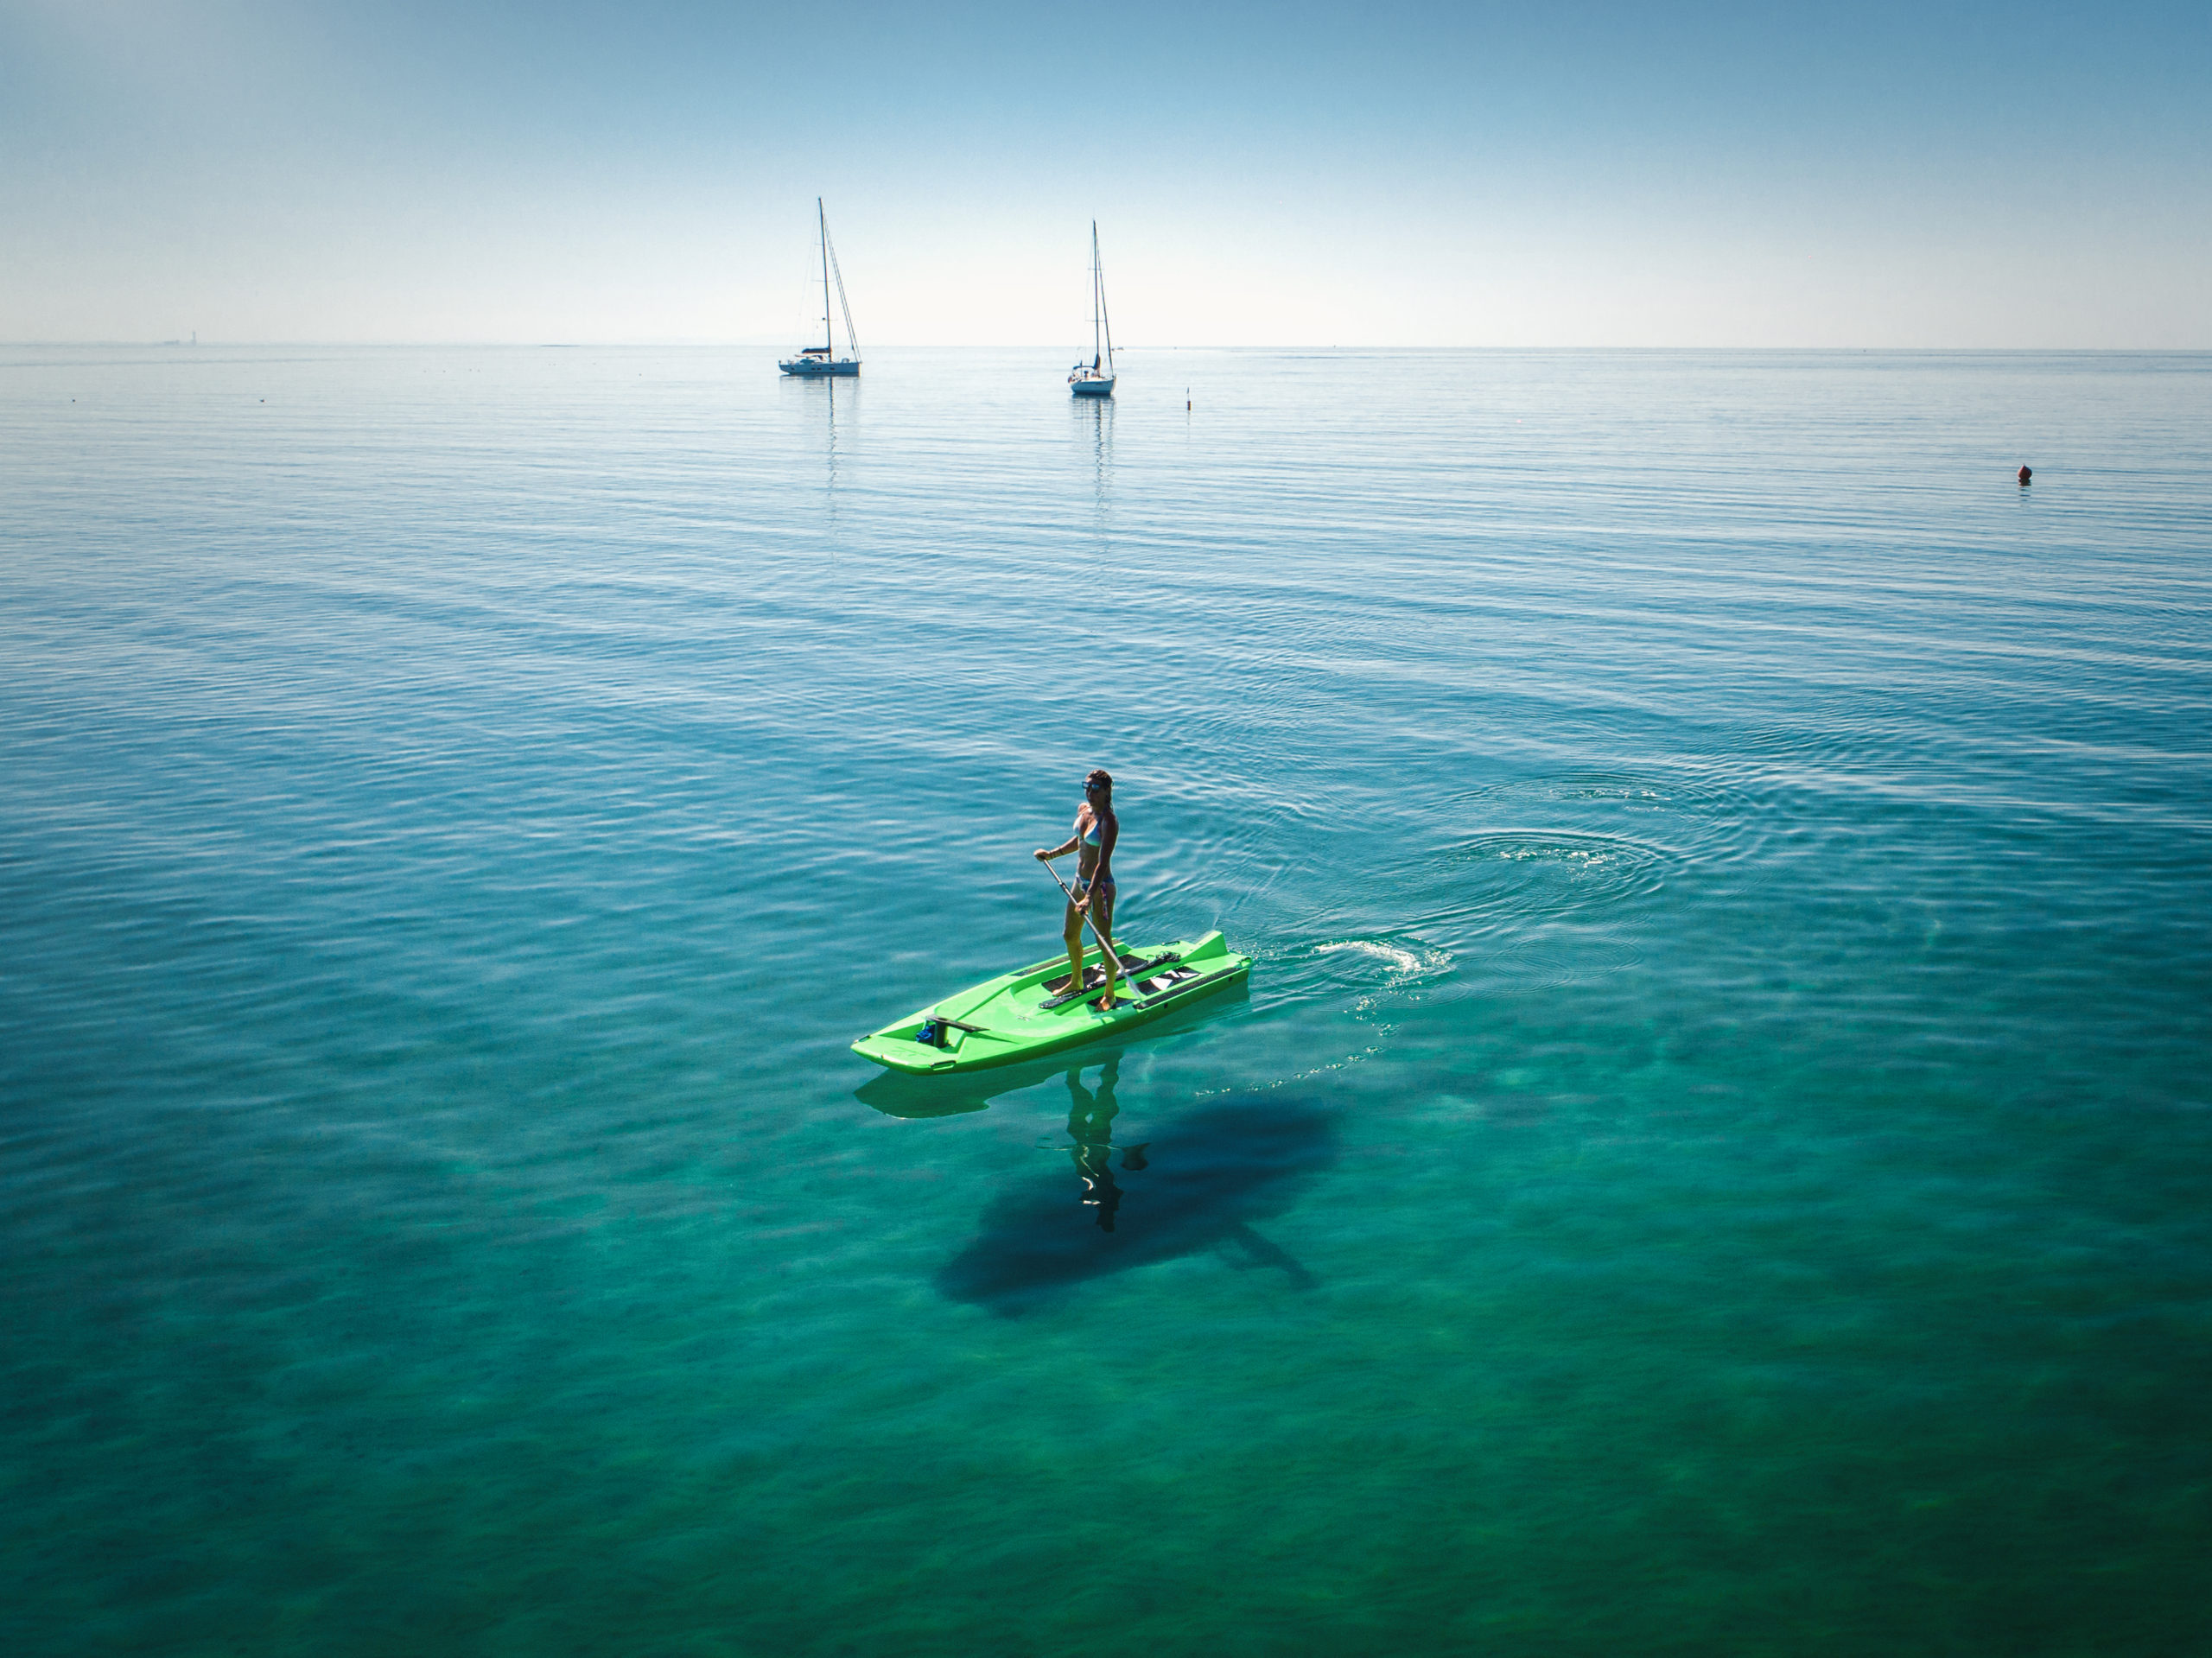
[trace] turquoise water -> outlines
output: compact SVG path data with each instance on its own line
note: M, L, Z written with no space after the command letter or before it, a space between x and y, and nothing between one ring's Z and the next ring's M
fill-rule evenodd
M16 349L0 353L0 1626L14 1651L184 1653L2186 1653L2212 1647L2212 1096L2202 1071L2212 1028L2212 357L1130 353L1112 406L1071 406L1060 353L874 353L857 386L783 383L760 351ZM880 1078L845 1047L862 1030L1056 947L1060 899L1027 854L1063 837L1091 765L1117 774L1122 933L1141 942L1218 927L1258 959L1250 986L1113 1050L938 1089Z

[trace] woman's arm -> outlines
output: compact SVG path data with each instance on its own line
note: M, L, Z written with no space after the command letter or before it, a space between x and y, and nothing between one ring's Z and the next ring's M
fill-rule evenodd
M1038 848L1033 854L1039 861L1048 862L1073 850L1081 843L1079 835L1071 838L1059 846L1052 849Z
M1094 881L1109 885L1112 880L1111 858L1118 835L1118 815L1109 812L1103 817L1098 859L1093 872Z

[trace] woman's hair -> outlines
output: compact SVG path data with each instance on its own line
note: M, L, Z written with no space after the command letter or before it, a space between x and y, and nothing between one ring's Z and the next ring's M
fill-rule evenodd
M1087 775L1085 781L1087 786L1094 784L1099 785L1106 801L1110 804L1112 797L1113 779L1110 773L1101 768L1095 769Z

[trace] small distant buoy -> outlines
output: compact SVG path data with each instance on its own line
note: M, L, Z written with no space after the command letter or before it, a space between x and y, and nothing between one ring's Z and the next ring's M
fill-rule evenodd
M2032 474L2031 468L2024 464L2018 468L2018 480L2020 486L2026 486L2031 484Z
M1186 387L1186 411L1189 411L1192 407L1190 392L1190 389Z

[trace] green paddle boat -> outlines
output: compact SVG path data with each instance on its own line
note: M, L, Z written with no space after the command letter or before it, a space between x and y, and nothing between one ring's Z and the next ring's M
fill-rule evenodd
M1114 1008L1103 1011L1096 1005L1105 988L1103 964L1087 967L1085 987L1073 994L1065 954L959 992L852 1043L852 1051L889 1069L923 1075L953 1072L1014 1063L1131 1029L1249 976L1252 958L1230 950L1216 930L1192 940L1142 949L1123 948L1119 954L1123 973Z

